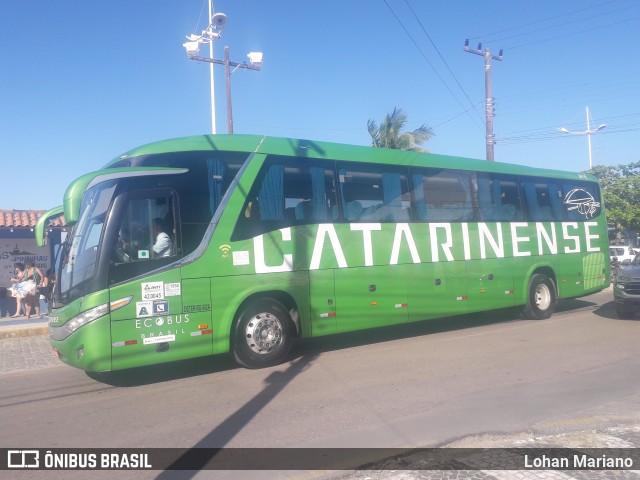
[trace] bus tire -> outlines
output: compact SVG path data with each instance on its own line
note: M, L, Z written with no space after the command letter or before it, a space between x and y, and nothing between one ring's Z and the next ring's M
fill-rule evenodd
M237 363L245 367L254 369L276 365L282 363L288 355L292 347L294 337L292 320L286 308L279 302L271 298L259 298L249 303L242 311L238 317L234 330L232 349L233 356Z
M526 319L541 320L550 318L554 311L557 299L555 286L552 280L544 274L533 274L529 283L529 290L527 299L527 303L522 313Z

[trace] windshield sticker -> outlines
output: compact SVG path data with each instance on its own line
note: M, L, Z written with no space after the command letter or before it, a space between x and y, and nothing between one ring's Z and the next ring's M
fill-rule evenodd
M138 259L149 259L149 250L138 250L137 255L138 253Z
M147 301L152 300L160 300L164 299L164 282L160 281L161 282L146 282L141 284L142 299Z
M180 296L181 294L181 284L180 282L177 282L173 283L166 283L164 286L164 295L165 297L176 296Z
M600 207L600 203L595 201L594 197L584 189L577 188L570 191L566 196L564 200L565 205L570 205L569 210L576 210L587 218L592 218L597 209Z
M140 318L141 317L149 317L153 315L153 301L144 301L142 302L136 302L136 317Z
M168 313L169 309L167 300L154 300L153 303L153 314L156 315L163 315Z

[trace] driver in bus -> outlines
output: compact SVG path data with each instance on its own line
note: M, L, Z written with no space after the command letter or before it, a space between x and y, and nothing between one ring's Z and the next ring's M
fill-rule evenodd
M155 258L160 258L172 256L171 255L173 243L170 236L166 233L166 229L164 225L164 221L160 218L155 218L153 222L154 224L154 233L156 236L154 244L152 248Z

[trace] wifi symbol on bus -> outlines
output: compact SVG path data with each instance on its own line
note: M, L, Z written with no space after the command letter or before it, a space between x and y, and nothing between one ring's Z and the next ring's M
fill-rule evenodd
M222 253L222 257L225 258L229 258L229 251L231 250L231 246L229 245L224 244L219 247Z

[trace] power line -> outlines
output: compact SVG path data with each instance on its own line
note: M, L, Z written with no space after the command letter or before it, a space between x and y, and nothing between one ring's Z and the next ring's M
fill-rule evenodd
M636 20L640 18L640 16L629 18L623 20L593 27L586 29L561 35L556 36L536 41L521 44L513 46L504 47L511 50L515 49L547 42L559 39L577 35L600 29Z
M529 129L507 132L503 135L515 134L525 132L532 132L540 130L548 131L557 128L557 125L548 125L546 126L540 127L533 129ZM613 120L631 117L635 117L640 116L640 112L628 114L611 116L607 117L599 117L599 121L605 121L609 122ZM584 122L574 122L570 123L563 123L568 126L577 125L582 125ZM605 133L603 132L598 134Z
M460 89L477 115L481 117L474 104L465 90L450 67L433 40L411 6L408 0L405 0L405 2L412 14L415 19L420 26L423 32L428 39L434 49Z
M584 22L585 21L603 17L606 15L609 15L630 9L637 8L637 5L632 5L630 6L607 12L600 13L588 17L578 18L572 20L566 21L561 24L557 25L551 25L534 30L492 39L491 39L486 42L494 42L506 40L527 35L529 35L556 28L565 28L567 25Z
M470 40L475 40L481 38L485 38L521 28L537 24L571 15L594 8L595 8L612 3L615 3L621 0L610 0L610 1L603 3L586 7L582 9L575 10L562 14L550 17L546 17L542 19L524 24L522 24L512 27L495 32L469 37Z
M423 51L397 15L386 0L383 1L396 20L400 25L410 39L411 41L431 68L437 77L440 81L454 98L461 108L465 109L465 107L439 73ZM474 123L482 131L482 127L477 123L477 120L473 116L469 115L469 116Z
M509 145L525 143L532 143L546 141L556 140L564 138L572 138L561 132L555 132L548 130L545 132L541 132L527 135L527 134L516 136L499 136L498 140L501 145ZM632 132L640 130L640 122L635 122L631 123L618 125L607 125L607 129L597 133L598 136Z

